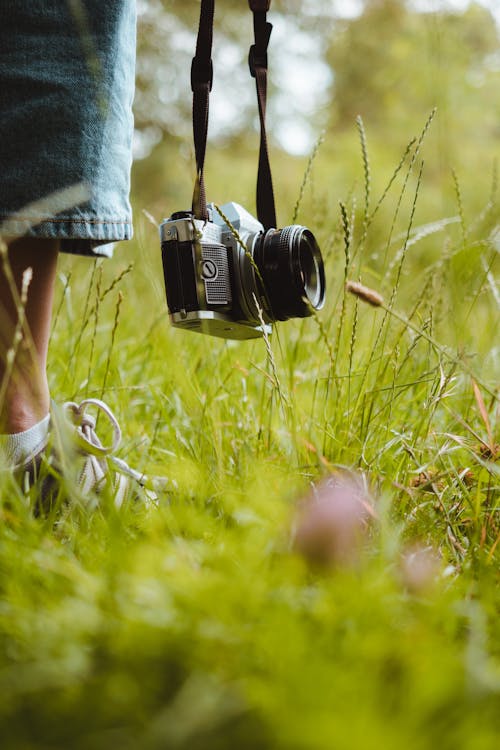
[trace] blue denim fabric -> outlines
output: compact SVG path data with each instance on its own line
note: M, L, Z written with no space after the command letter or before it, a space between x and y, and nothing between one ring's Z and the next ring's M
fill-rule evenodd
M102 244L130 238L133 232L129 199L136 41L136 0L0 0L0 232L7 236L27 236L61 239L61 250L83 254L109 254Z

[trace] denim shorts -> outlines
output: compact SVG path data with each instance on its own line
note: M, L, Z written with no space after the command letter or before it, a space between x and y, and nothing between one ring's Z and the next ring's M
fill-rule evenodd
M21 236L59 239L62 251L86 255L110 255L109 243L131 238L132 220L129 196L133 125L132 106L134 90L136 40L136 0L0 0L0 234L9 238Z

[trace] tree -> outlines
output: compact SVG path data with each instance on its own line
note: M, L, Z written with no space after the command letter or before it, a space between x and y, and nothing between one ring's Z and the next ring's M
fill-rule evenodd
M491 12L474 3L463 12L415 13L401 0L367 0L364 11L359 17L338 23L330 39L327 59L334 72L332 123L338 127L351 126L357 114L361 113L368 123L381 127L388 122L402 122L425 116L436 105L443 110L461 110L460 117L477 116L473 102L491 105L492 86L498 84L498 76L491 67L491 55L499 49L499 38Z

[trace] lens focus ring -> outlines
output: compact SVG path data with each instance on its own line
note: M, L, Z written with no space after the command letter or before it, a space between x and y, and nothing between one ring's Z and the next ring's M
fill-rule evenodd
M312 309L319 309L324 301L325 285L324 268L320 250L312 233L305 227L298 225L291 225L279 230L270 230L259 238L255 245L254 257L263 281L271 319L285 320L291 317L305 317L312 314Z

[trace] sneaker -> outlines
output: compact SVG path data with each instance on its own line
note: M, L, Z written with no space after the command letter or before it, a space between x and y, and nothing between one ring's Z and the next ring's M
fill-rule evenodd
M72 493L76 491L84 500L97 495L106 490L112 494L115 506L119 509L128 499L136 499L155 504L159 501L157 493L176 488L176 483L165 478L148 476L132 468L122 459L114 455L121 442L121 431L118 421L109 406L100 399L88 398L78 404L72 401L64 403L62 407L52 402L49 439L42 442L22 463L5 468L15 479L26 496L36 483L40 496L37 500L37 510L51 508L53 498L61 495L61 478ZM111 428L112 437L110 446L103 445L96 432L97 415L101 413L106 417ZM89 412L89 407L96 415Z
M13 450L11 446L5 445L0 448L0 479L4 480L8 476L12 477L15 481L15 485L27 494L31 486L36 482L45 451L49 440L48 430L49 418L44 421L43 429L37 431L35 435L31 434L28 441L29 448L26 452L26 439L19 451ZM19 460L18 453L24 454L21 460ZM41 426L42 422L35 426L35 429Z
M142 499L151 503L157 503L157 493L175 485L164 478L152 478L130 467L126 462L115 455L121 441L121 428L115 416L107 404L100 399L88 398L78 403L71 401L65 402L62 407L52 404L51 419L53 430L53 448L56 458L54 462L63 477L72 478L77 488L84 497L102 493L105 488L112 492L115 506L119 509L127 499ZM112 434L111 444L107 446L103 445L96 432L96 423L99 413L107 418Z

